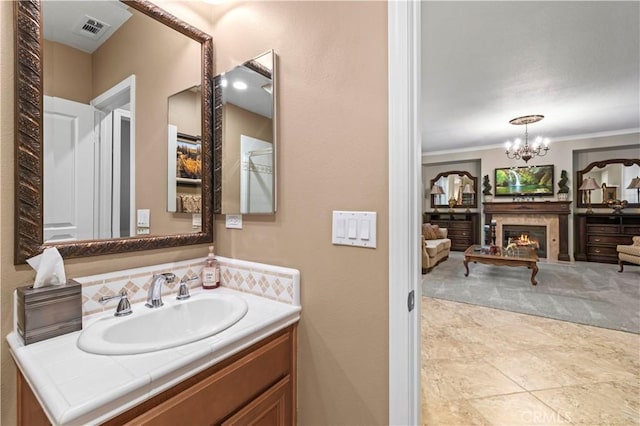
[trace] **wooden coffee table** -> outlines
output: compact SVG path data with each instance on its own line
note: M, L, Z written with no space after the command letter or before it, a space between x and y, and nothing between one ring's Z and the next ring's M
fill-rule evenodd
M511 266L509 267L523 266L532 270L531 277L531 285L537 285L535 277L538 272L537 262L538 257L534 249L527 247L521 247L517 249L511 254L508 255L503 249L499 248L497 254L482 253L479 245L473 245L466 249L464 253L464 265L466 270L465 277L469 275L468 262L488 264L500 266Z

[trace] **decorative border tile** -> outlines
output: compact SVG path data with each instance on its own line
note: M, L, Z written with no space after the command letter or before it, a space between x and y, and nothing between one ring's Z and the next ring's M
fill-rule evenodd
M181 279L186 278L199 277L190 283L189 288L198 288L201 284L200 275L205 263L206 257L182 261L76 278L73 279L82 284L82 304L83 316L115 309L116 300L103 304L99 302L100 297L116 295L126 288L131 304L146 300L148 290L153 276L161 273L170 272L174 273L177 279L163 287L162 292L163 296L177 292L178 285ZM300 305L299 270L223 257L218 256L221 272L221 285L232 289L257 295L288 304Z

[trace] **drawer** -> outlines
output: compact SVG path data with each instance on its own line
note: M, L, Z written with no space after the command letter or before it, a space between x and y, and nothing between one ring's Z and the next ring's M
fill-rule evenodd
M631 236L617 235L619 236L609 235L588 235L588 244L611 244L615 245L622 244L624 245L633 243Z
M449 222L449 227L452 229L466 229L470 230L471 228L471 224L470 222L462 221L453 221Z
M604 255L617 256L616 246L595 246L589 245L587 251L588 255Z
M471 238L459 238L457 239L452 240L451 247L457 249L465 249L474 244Z
M448 232L448 236L449 238L462 237L471 237L473 232L469 229L463 229L449 228Z
M587 233L589 234L593 233L604 234L616 234L620 232L620 227L617 225L587 225Z
M614 263L614 264L618 262L617 256L596 255L589 255L588 257L588 261L591 262L610 263Z
M640 235L640 225L627 225L623 226L623 233L626 235L634 236L635 235Z

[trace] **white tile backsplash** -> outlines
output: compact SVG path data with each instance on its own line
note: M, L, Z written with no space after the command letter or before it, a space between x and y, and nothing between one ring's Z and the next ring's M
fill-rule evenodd
M117 305L117 299L104 304L98 303L99 297L115 295L126 289L131 304L146 300L148 289L154 274L169 272L176 274L176 281L162 287L163 297L177 292L179 282L182 278L199 277L205 262L205 258L197 258L188 260L169 263L88 276L74 279L82 284L83 316L105 311L114 310ZM221 270L221 286L256 295L289 304L300 305L299 270L223 257L217 257ZM193 289L202 285L199 279L188 284Z

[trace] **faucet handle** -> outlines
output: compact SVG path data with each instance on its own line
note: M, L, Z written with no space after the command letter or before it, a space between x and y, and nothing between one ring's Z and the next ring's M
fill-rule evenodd
M104 296L99 299L99 303L105 303L108 301L115 299L119 299L118 305L114 314L117 317L124 316L128 315L132 313L131 305L128 299L127 290L123 289L119 294L112 296Z
M196 280L200 277L195 276L194 277L188 278L187 279L183 278L180 282L180 284L177 297L175 298L178 300L184 300L190 298L189 289L187 285L188 282L191 282Z
M171 283L175 280L176 276L174 273L166 272L168 273L162 273L154 276L153 278L160 277L158 276L162 276L165 278L166 282Z

